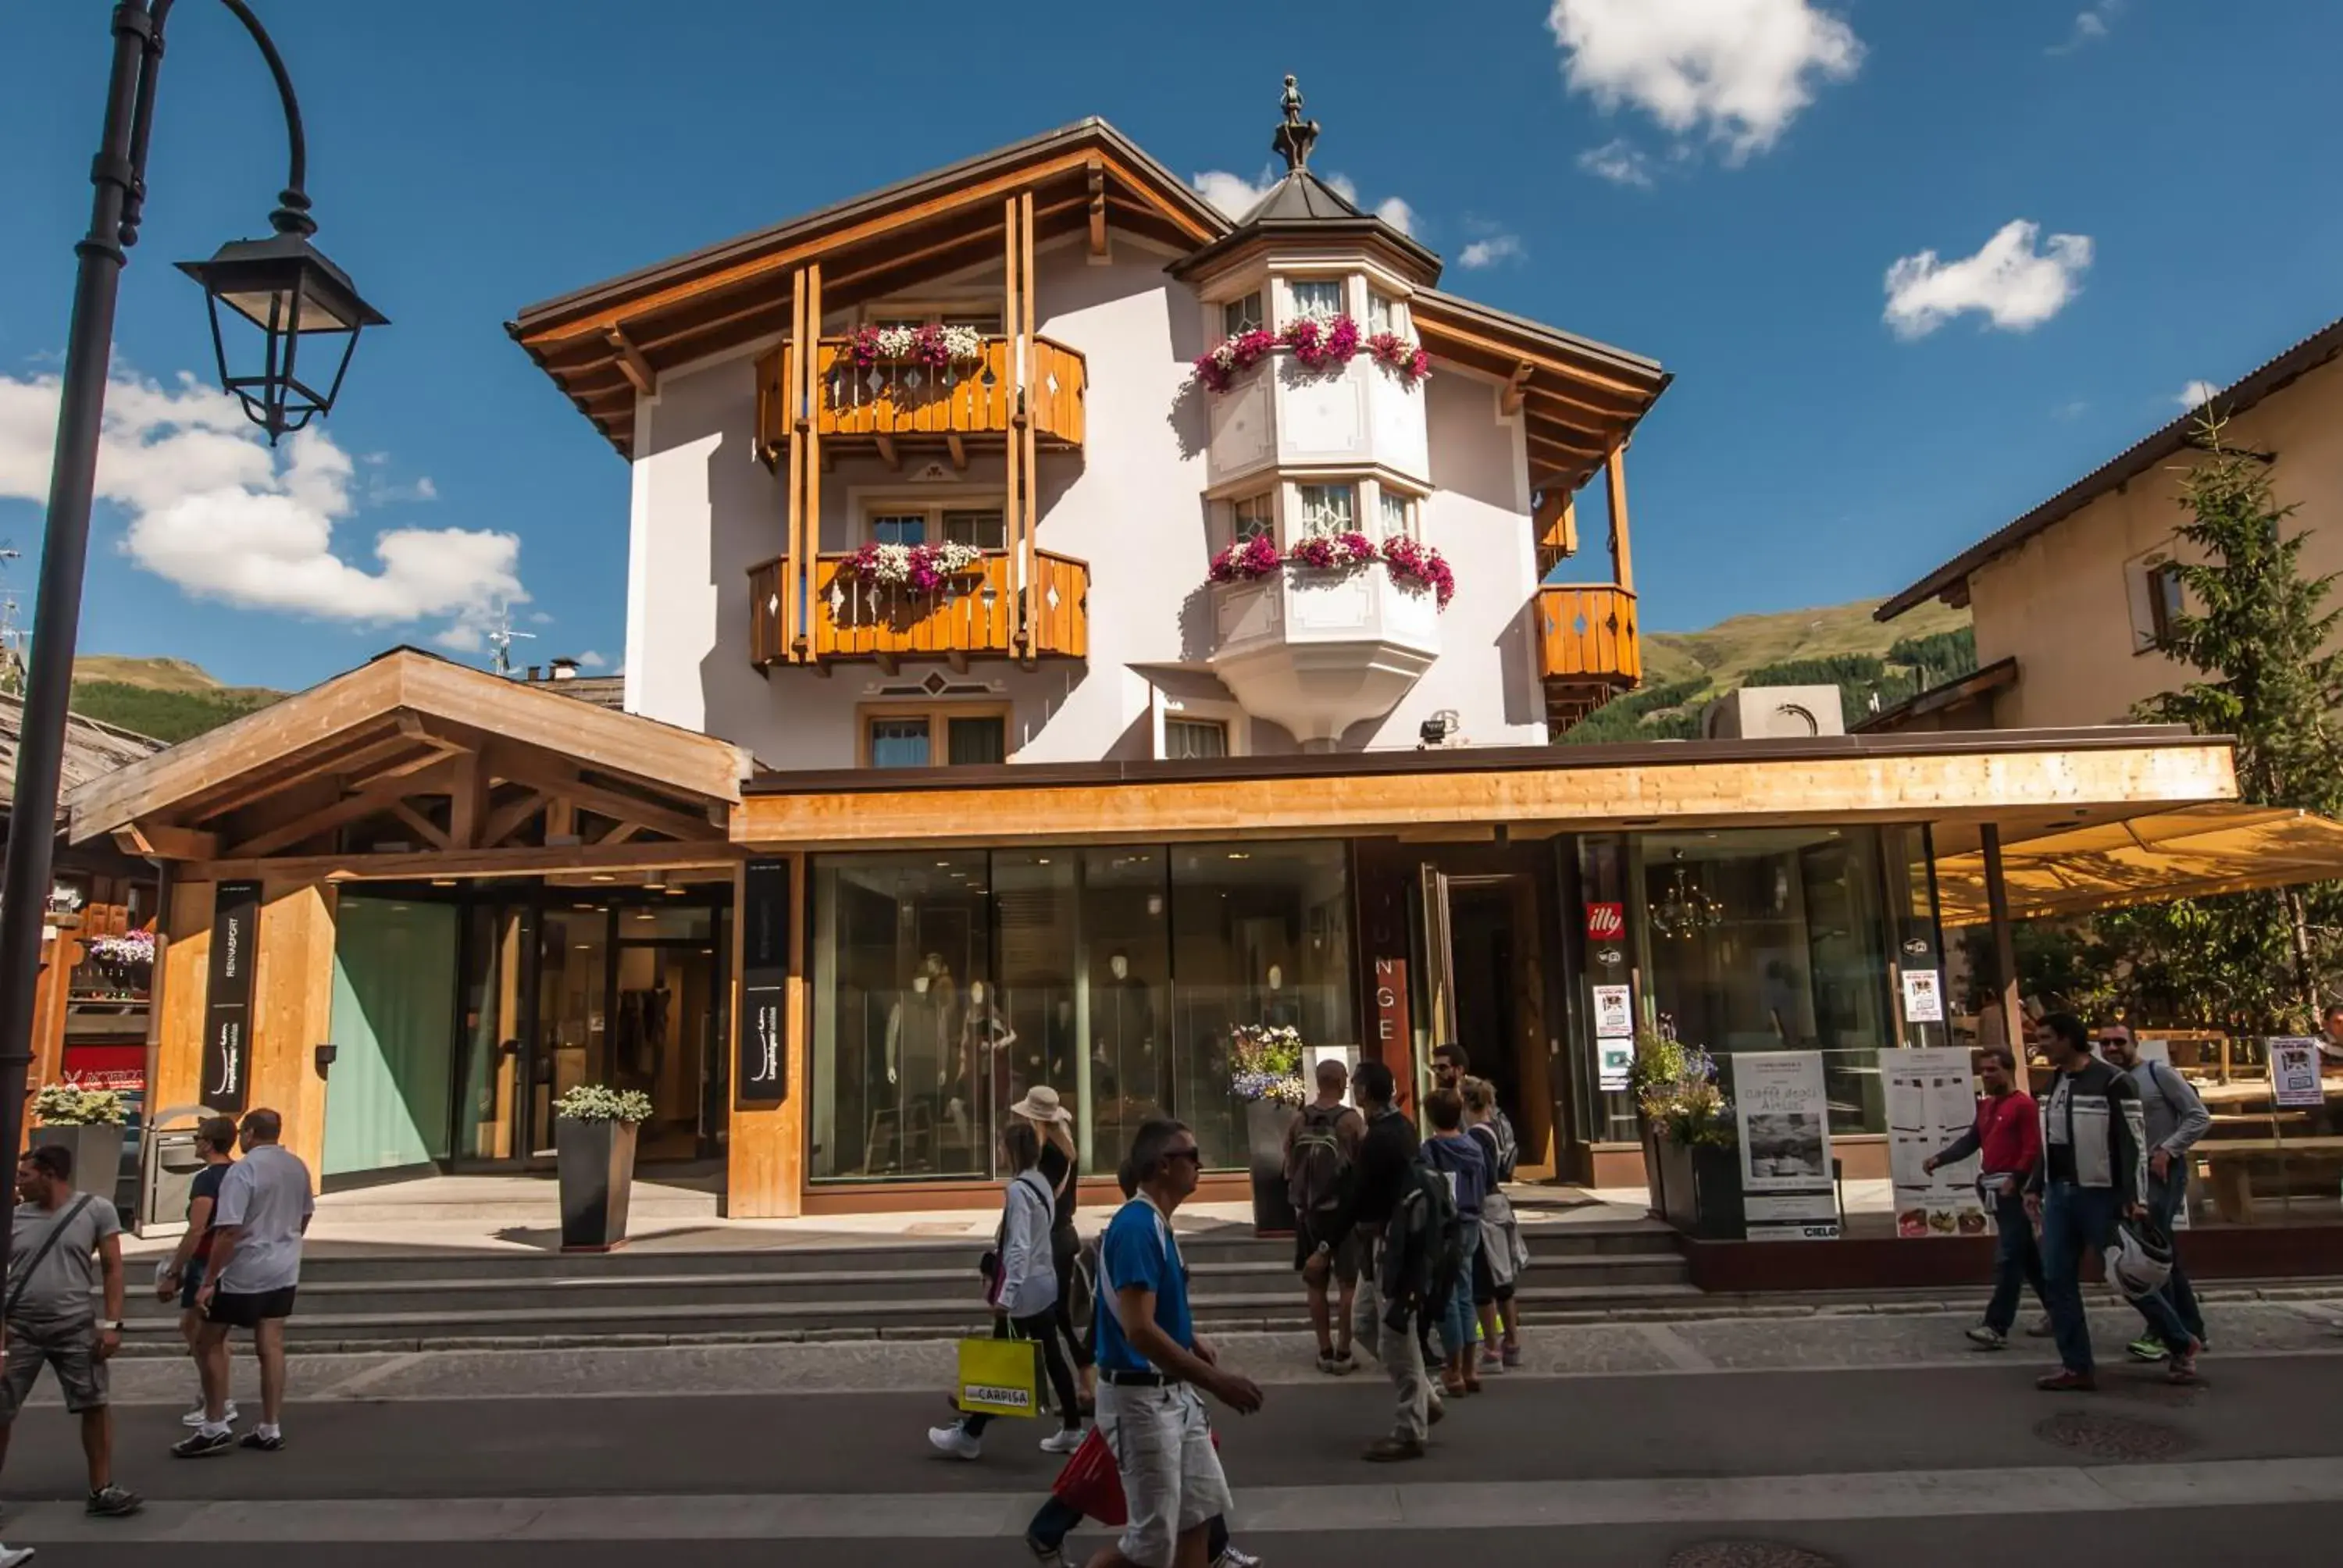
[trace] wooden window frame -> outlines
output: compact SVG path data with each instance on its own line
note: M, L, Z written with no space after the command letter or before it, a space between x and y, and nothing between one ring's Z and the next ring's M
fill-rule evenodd
M1234 749L1234 726L1229 718L1215 715L1168 713L1163 718L1163 744L1161 749L1162 760L1187 759L1173 757L1168 747L1173 727L1185 725L1217 730L1222 739L1222 749L1219 755L1222 759L1238 754Z
M2179 601L2179 609L2185 614L2185 589L2178 562L2166 560L2148 567L2145 572L2150 625L2150 648L2160 652L2167 648L2176 601Z
M922 718L928 722L931 768L948 768L949 729L943 719L996 718L1002 727L1004 762L1015 757L1015 736L1011 722L1013 705L1006 701L956 699L947 699L930 701L887 701L859 704L856 710L857 766L865 769L873 767L870 727L873 720Z
M857 309L854 321L859 326L900 323L913 326L947 324L956 319L977 320L993 324L983 332L988 338L1008 336L1001 325L1001 306L997 294L988 300L972 297L960 299L920 297L867 302Z
M1002 546L985 549L989 556L1007 554L1012 536L1006 499L997 492L956 491L949 496L925 495L906 498L899 493L855 497L855 544L877 543L876 524L880 518L922 516L926 519L925 542L931 545L945 542L944 519L947 514L970 512L997 512L1002 519Z

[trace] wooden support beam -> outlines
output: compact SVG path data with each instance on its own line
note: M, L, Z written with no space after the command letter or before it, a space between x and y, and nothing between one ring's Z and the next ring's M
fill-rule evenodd
M357 793L262 831L226 850L226 857L241 859L266 857L336 829L389 810L409 795L433 792L446 784L446 776L427 772L373 781Z
M211 859L217 857L221 849L220 835L163 823L152 822L135 822L114 834L118 846L127 854L173 860Z
M820 535L822 478L828 456L821 440L819 421L809 417L805 429L804 502L801 511L799 536L795 547L800 598L804 602L798 628L798 645L801 659L814 657L810 626L813 578ZM804 411L810 417L820 393L819 345L823 325L823 268L818 260L805 268L805 395Z
M406 723L412 716L403 714L397 732L318 749L285 769L256 779L232 774L217 785L174 807L198 822L241 809L312 779L329 775L365 775L370 779L400 775L432 766L446 755L445 749L421 739L418 727ZM251 758L270 756L265 740L238 750L234 760L248 764Z
M1995 953L1996 996L2000 1002L2005 1034L2002 1042L2009 1047L2022 1063L2025 1059L2019 979L2016 960L1999 823L1988 821L1979 824L1979 842L1987 895L1989 930Z
M1033 347L1036 336L1034 266L1034 196L1030 187L1020 196L1020 231L1022 347L1019 377L1021 420L1010 438L1022 441L1021 473L1022 483L1024 616L1020 638L1022 654L1030 665L1038 651L1040 600L1036 533L1038 527L1037 433L1031 407Z
M968 455L964 439L959 432L947 432L946 447L952 466L956 472L965 472L968 466Z
M1523 407L1524 397L1534 372L1534 366L1526 360L1517 366L1502 397L1501 408L1503 415L1510 417L1518 415Z
M1089 209L1089 255L1095 260L1103 262L1111 258L1108 221L1106 181L1102 164L1094 159L1088 167Z
M1022 517L1020 484L1022 447L1017 428L1022 418L1025 365L1024 345L1021 331L1020 247L1018 243L1019 206L1015 195L1008 196L1003 204L1004 276L1003 327L1008 337L1008 395L1011 426L1004 446L1004 504L1007 543L1012 559L1022 566ZM1027 635L1018 610L1011 608L1011 619L1019 622L1012 631L1012 640L1021 648ZM1012 593L1019 585L1012 579Z
M639 396L649 397L656 393L656 373L639 347L631 341L623 325L610 327L606 334L606 340L618 357L618 365L626 380Z
M447 850L454 847L447 833L423 815L407 800L400 799L390 804L389 812L418 835L427 845L440 850Z
M230 859L190 864L189 871L210 880L268 879L308 882L540 875L600 871L625 872L729 868L739 857L727 842L705 840L689 844L659 842L504 849L446 852L429 851L323 855L266 860Z
M543 792L532 788L525 796L497 808L488 816L479 836L478 848L487 849L500 847L516 832L547 807L548 798Z
M900 471L900 455L892 435L884 431L873 432L874 442L879 456L887 468L891 471Z
M799 622L801 578L808 568L800 545L805 433L809 423L808 367L814 355L815 342L806 330L804 273L800 268L792 275L792 311L789 347L785 356L784 417L788 446L788 482L781 595L780 646L786 657L795 658L805 639Z
M468 849L486 847L480 841L481 830L488 813L491 779L477 749L459 753L452 761L448 790L450 808L448 832L452 848Z
M578 835L577 810L573 800L556 795L548 799L546 807L544 837L547 846L554 846L560 840L575 841Z
M1616 583L1622 588L1632 591L1634 585L1632 569L1628 512L1624 462L1626 443L1623 441L1613 448L1605 463L1610 514L1610 538Z
M580 808L617 820L635 822L647 829L678 839L703 838L719 832L707 821L670 806L588 782L574 769L553 759L499 747L490 753L488 766L495 776L542 791L574 810Z

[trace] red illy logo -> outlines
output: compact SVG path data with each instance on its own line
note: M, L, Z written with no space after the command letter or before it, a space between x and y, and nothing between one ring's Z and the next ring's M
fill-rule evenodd
M1623 939L1624 927L1623 904L1616 902L1591 903L1586 906L1586 935L1589 940L1599 941L1615 941Z

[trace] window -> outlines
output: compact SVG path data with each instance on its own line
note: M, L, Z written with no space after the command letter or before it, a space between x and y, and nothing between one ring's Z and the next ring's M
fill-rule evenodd
M1164 725L1164 755L1167 759L1218 759L1229 756L1229 729L1225 721L1187 719L1166 719Z
M1322 537L1351 531L1354 528L1354 487L1347 483L1339 485L1305 485L1299 487L1302 537Z
M1257 537L1275 537L1274 494L1265 493L1238 498L1231 503L1232 541L1241 545Z
M944 511L941 519L943 541L997 552L1007 548L1003 514L998 510Z
M2148 607L2153 646L2163 647L2168 643L2176 619L2185 613L2185 598L2180 568L2177 563L2166 562L2150 568L2147 575Z
M865 714L865 765L873 768L921 768L940 765L962 766L1001 763L1007 759L1007 709L983 705L951 704L922 709L894 709Z
M1290 284L1296 318L1314 317L1328 318L1342 314L1343 307L1343 283L1338 279L1296 280Z
M949 327L965 327L989 337L1002 336L1001 314L995 310L990 312L943 312L940 317L940 324Z
M1397 536L1416 537L1414 518L1415 503L1413 498L1387 487L1379 489L1379 516L1382 537L1386 538Z
M930 307L913 304L893 304L865 308L862 318L864 325L879 327L902 327L916 328L929 325L968 327L986 336L1002 335L1001 314L998 308L955 307Z
M873 515L870 521L871 541L878 544L910 546L926 543L928 518L925 513L890 513Z
M1400 304L1390 297L1370 288L1368 298L1368 331L1370 335L1386 332L1404 332L1405 327Z
M1239 299L1227 302L1222 306L1222 332L1224 337L1234 337L1245 332L1258 329L1264 326L1262 297L1258 289Z

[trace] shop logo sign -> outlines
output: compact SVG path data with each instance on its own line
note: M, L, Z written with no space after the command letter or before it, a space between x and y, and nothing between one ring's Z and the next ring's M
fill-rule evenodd
M1590 903L1586 907L1586 935L1589 940L1606 942L1622 940L1624 932L1624 906L1618 902Z

